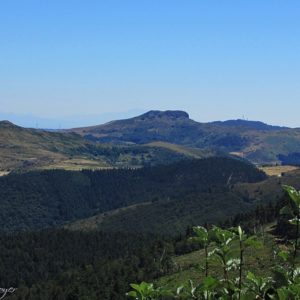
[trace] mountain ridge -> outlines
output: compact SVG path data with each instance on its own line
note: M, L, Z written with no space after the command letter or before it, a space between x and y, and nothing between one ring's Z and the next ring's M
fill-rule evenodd
M205 151L198 149L190 149L169 144L141 145L113 145L93 142L85 139L81 136L73 132L57 131L52 131L20 127L8 121L0 121L0 176L8 173L12 171L19 171L23 172L35 169L66 169L70 170L93 169L97 169L117 167L139 167L146 165L169 163L183 159L197 158L201 158L213 155L213 152Z
M139 154L139 161L147 157L151 160L151 155L155 152L154 157L160 156L159 152L173 151L184 156L193 157L195 150L197 158L210 156L219 153L239 156L259 165L270 164L300 164L300 129L269 125L260 121L250 121L242 119L201 123L191 119L188 113L180 110L170 110L165 111L153 110L132 118L112 121L105 124L64 130L54 131L26 128L15 125L9 121L0 121L0 157L2 157L2 167L0 164L0 172L15 166L23 168L25 162L26 168L37 162L36 157L40 157L37 165L42 161L42 165L57 167L56 161L69 161L66 163L78 168L78 163L70 160L74 155L82 159L88 168L94 164L95 159L100 163L99 167L116 166L102 160L96 155L103 155L103 151L110 157L109 151L118 147L117 152L123 151L123 159L136 160L136 150ZM145 146L156 146L146 156L140 152L147 152ZM4 163L16 150L15 157L11 157L12 165ZM99 153L100 145L107 145ZM121 165L133 166L125 161ZM165 158L174 156L164 153ZM136 147L140 149L130 149L126 147ZM125 150L121 151L122 146Z
M291 153L300 153L300 130L296 128L269 125L260 121L251 121L239 119L235 120L217 121L206 123L202 123L192 120L186 112L182 111L163 111L153 110L132 118L112 121L105 124L88 127L75 128L67 131L79 134L88 140L92 140L98 142L119 143L148 144L154 142L164 142L171 143L183 146L220 151L227 153L231 153L248 159L252 162L258 164L272 164L281 163L281 157L289 155Z

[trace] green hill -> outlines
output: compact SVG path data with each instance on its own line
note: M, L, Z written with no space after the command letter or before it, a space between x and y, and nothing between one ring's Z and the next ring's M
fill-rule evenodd
M282 177L274 176L268 178L262 181L250 183L232 182L222 189L216 187L205 190L198 190L194 188L187 190L183 189L184 193L175 191L173 198L152 201L129 207L115 210L77 221L68 225L67 228L75 230L101 230L115 232L121 231L128 232L146 232L172 234L173 233L183 232L190 225L209 223L214 224L227 219L244 212L254 211L259 206L263 206L270 203L273 205L285 194L282 190L282 184L287 184L300 188L300 171L296 170L291 172L285 173Z
M140 167L144 165L150 165L166 163L171 163L179 160L196 157L200 158L213 155L213 153L208 151L200 151L186 150L182 146L180 151L170 145L166 147L162 145L145 146L135 145L117 145L101 144L85 140L79 134L60 132L49 132L44 130L28 129L17 126L7 121L2 121L0 124L0 176L8 173L11 171L25 171L37 169L63 169L70 170L93 169L99 169L117 167Z
M204 278L204 274L201 269L205 261L204 249L194 251L181 255L174 256L172 259L174 264L173 273L158 278L155 283L159 286L163 286L169 289L173 290L182 285L188 285L190 280L196 283L201 282ZM274 255L274 249L280 250L280 246L276 241L277 237L270 232L270 224L264 227L264 235L259 234L258 240L262 243L263 247L256 249L250 248L246 249L244 254L246 258L244 265L245 270L250 270L257 275L265 277L272 275L272 268L276 266L279 262L279 258ZM210 266L210 274L221 279L222 269L220 265L217 262L211 261ZM232 280L238 276L238 271L232 272L231 276ZM212 250L213 246L211 246L210 251Z
M264 123L255 121L233 120L222 122L200 123L190 119L186 112L178 111L150 111L142 115L130 119L113 121L103 125L81 128L72 129L71 132L75 132L90 140L105 142L123 143L146 144L156 142L165 142L190 147L230 153L246 158L255 163L262 164L270 164L279 163L287 161L295 161L295 156L299 160L298 155L300 152L300 130L283 127L268 125ZM288 156L292 153L293 155L292 159Z
M58 226L68 222L92 216L98 213L102 213L140 203L151 202L148 206L144 205L136 207L144 210L139 217L131 216L125 222L123 230L128 231L132 228L138 228L135 224L139 224L140 231L148 231L153 224L153 232L159 229L161 222L171 222L175 218L180 232L187 225L200 220L204 221L203 217L216 221L250 207L249 203L231 192L231 186L239 182L256 182L266 178L265 174L248 163L236 159L215 157L199 160L186 160L171 164L139 169L119 169L96 171L87 171L75 172L59 170L40 171L30 172L23 174L12 174L0 178L0 222L2 230L35 229L52 226ZM117 223L108 226L112 229L118 230L120 225L118 213ZM223 207L216 210L220 203L224 203ZM123 212L135 212L137 208Z

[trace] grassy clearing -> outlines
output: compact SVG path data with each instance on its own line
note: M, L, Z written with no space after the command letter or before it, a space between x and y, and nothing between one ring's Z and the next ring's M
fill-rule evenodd
M285 166L271 166L261 167L260 169L265 172L268 176L281 176L283 172L284 173L285 173L297 170L299 167L287 165L283 165Z
M55 162L49 165L42 168L43 169L61 169L73 171L79 171L85 169L90 169L95 170L112 168L109 165L102 161L99 161L87 159L77 158L72 158L74 159L69 159Z
M9 172L7 171L0 171L0 176L4 176L9 174Z
M243 158L245 156L243 152L230 152L229 154Z

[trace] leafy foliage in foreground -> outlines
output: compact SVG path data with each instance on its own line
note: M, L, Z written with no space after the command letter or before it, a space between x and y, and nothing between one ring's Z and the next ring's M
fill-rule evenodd
M205 278L199 285L190 280L189 286L180 285L175 292L167 290L162 287L154 288L153 284L143 282L139 285L135 284L131 284L132 290L127 295L134 299L202 299L207 300L218 299L222 300L231 299L243 300L258 299L275 299L279 300L300 299L300 267L296 267L296 260L299 247L298 242L300 226L300 192L289 186L282 186L290 198L290 202L294 216L289 222L291 225L296 226L296 234L293 240L288 241L290 245L284 250L277 252L280 263L274 267L274 277L263 277L255 274L249 270L244 270L244 252L246 247L262 247L256 236L247 236L240 226L227 230L215 226L209 231L202 227L193 227L196 237L192 238L205 248ZM221 280L209 274L209 263L212 261L217 261L223 271L223 276ZM230 278L229 273L236 270L239 272L237 278ZM212 251L207 251L209 243L212 243ZM246 277L242 275L245 271L247 271ZM284 209L285 212L289 207Z

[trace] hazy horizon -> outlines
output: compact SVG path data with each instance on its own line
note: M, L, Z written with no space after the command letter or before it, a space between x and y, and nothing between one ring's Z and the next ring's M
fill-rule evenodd
M64 120L76 116L84 122L74 126L85 126L89 116L128 116L130 111L145 112L152 109L165 110L183 110L188 112L192 119L203 122L243 118L251 120L259 120L269 124L293 127L300 127L299 115L300 107L300 2L295 0L283 2L278 0L228 1L187 1L172 0L158 1L122 0L106 1L63 1L14 0L0 2L0 110L2 115L10 113L15 116L32 116L31 124L40 123L42 119L55 120L57 127L64 127ZM92 117L90 125L99 119Z
M51 117L47 118L30 114L24 114L4 113L0 112L0 121L9 121L19 126L28 128L45 129L68 129L81 127L85 127L104 124L111 121L126 119L138 116L148 112L140 109L133 110L122 112L113 112L100 114L86 115L71 115L63 117ZM249 119L243 116L236 118L222 119L208 120L204 121L192 117L190 113L186 111L189 115L190 119L192 119L198 122L203 122L203 123L219 121L238 120L255 121L259 121L265 123L269 125L277 126L290 127L284 124L269 123L262 120ZM291 127L292 128L299 128L300 126ZM156 108L151 110L157 110Z

